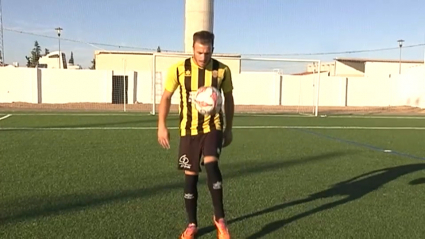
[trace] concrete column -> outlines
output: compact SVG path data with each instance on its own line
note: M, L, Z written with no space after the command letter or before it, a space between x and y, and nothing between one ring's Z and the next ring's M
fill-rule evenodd
M193 35L196 31L205 30L213 32L214 12L214 0L185 0L185 19L184 34L185 36L184 43L185 53L192 53Z

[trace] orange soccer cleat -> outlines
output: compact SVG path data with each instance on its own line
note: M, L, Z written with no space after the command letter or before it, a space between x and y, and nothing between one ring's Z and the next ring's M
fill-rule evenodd
M185 230L181 235L179 238L180 239L195 239L195 237L197 233L197 227L196 225L192 223L193 224L189 224Z
M224 219L222 218L218 220L217 221L214 215L213 220L217 229L217 238L220 239L229 239L231 238L229 232L228 228Z

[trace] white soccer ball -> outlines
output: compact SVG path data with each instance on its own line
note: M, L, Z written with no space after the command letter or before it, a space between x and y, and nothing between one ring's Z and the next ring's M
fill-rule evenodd
M210 86L205 86L207 87L202 87L197 90L195 98L195 105L198 112L203 115L212 115L219 112L221 109L223 101L221 93L217 88Z

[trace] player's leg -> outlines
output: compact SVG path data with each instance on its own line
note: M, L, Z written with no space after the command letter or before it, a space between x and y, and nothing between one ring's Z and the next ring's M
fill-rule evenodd
M205 134L202 144L204 159L204 165L207 175L207 182L211 195L214 208L214 214L217 219L224 218L225 216L223 202L222 174L218 164L219 158L221 152L222 132L220 131L213 131Z
M184 239L189 239L194 238L197 231L198 222L197 221L197 211L198 189L197 191L198 175L200 170L199 168L200 148L198 143L192 139L193 137L189 136L185 136L180 138L180 144L178 164L178 169L184 171L185 182L184 191L185 210L186 209L188 223L186 228L179 238Z
M224 238L230 238L230 237L225 220L225 216L223 198L223 180L220 168L219 167L219 158L221 153L222 147L222 143L223 135L222 131L213 131L206 134L202 143L204 159L204 165L207 175L207 182L208 186L211 196L214 209L214 223L217 228L218 232L218 238L226 239Z

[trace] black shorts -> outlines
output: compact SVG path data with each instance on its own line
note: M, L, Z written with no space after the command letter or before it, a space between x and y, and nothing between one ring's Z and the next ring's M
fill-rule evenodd
M189 135L180 137L180 142L178 160L178 169L191 171L197 173L201 172L201 165L203 165L203 156L213 156L219 158L222 148L223 136L223 132L218 130L213 130L213 131L206 133L193 136Z

